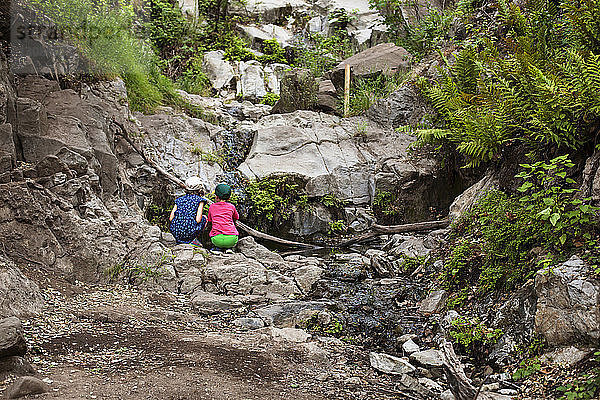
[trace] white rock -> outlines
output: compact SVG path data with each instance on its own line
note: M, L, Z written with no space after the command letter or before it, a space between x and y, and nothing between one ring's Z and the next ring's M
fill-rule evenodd
M399 358L394 356L383 353L379 353L371 352L369 355L370 365L375 369L381 372L391 374L400 375L412 372L416 370L416 368L403 358Z
M402 347L405 353L410 354L420 351L420 347L415 343L414 344L413 340L409 340L404 343L403 343Z
M438 350L432 349L428 349L430 350L421 351L410 354L410 359L423 366L427 368L435 367L439 367L443 365L443 358L442 353Z
M297 343L302 343L307 341L313 336L301 329L293 328L277 328L271 327L271 336L276 340L282 340Z
M424 386L428 389L435 392L439 393L443 391L443 389L441 385L440 385L436 382L428 378L422 377L418 379L419 383Z
M455 398L451 391L449 389L440 394L440 400L455 400Z
M210 51L204 54L203 63L203 70L206 74L211 82L213 88L218 90L230 84L235 76L233 68L231 64L223 58L224 52L220 50Z

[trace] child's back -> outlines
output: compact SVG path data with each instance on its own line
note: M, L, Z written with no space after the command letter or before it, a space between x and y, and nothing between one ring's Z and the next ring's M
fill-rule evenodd
M218 184L215 190L215 194L217 198L216 202L210 205L208 213L208 221L212 223L212 228L210 233L211 241L217 249L229 249L233 247L237 244L239 234L235 226L235 220L239 220L239 216L235 207L233 204L226 202L231 196L231 189L228 185L222 184Z

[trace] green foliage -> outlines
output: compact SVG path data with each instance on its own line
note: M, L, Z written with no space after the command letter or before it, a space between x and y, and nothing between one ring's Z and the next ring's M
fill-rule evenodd
M380 212L381 213L388 216L393 216L399 214L401 210L396 206L395 207L396 199L392 192L378 190L377 188L373 201L373 208L376 213Z
M593 129L600 121L600 57L591 38L600 33L597 24L589 18L600 9L598 4L590 4L591 9L584 12L566 1L559 6L552 0L536 0L530 8L522 9L514 3L501 0L498 5L503 27L507 32L505 36L480 38L477 47L467 44L457 57L455 65L444 72L435 83L422 79L418 82L421 90L444 120L443 129L419 131L420 140L424 142L440 142L452 144L467 160L466 167L473 167L499 158L504 148L518 141L541 153L549 146L579 149L593 139Z
M480 353L482 348L495 344L503 334L502 330L498 329L492 329L487 327L476 318L472 319L465 317L459 317L451 322L451 327L449 331L449 334L453 342L457 344L469 355L473 356L477 353Z
M269 92L261 99L260 103L263 104L268 104L266 105L274 106L280 98L280 95L270 92Z
M223 167L226 165L224 154L225 149L220 149L213 152L206 151L200 147L195 147L191 149L191 153L198 155L202 161L209 163L211 165L217 164Z
M262 52L265 55L258 57L258 61L265 64L278 63L287 63L285 55L285 51L279 44L276 39L265 40L262 44Z
M300 181L295 177L283 175L285 176L272 176L259 180L251 181L247 187L249 205L249 215L260 223L275 225L287 222L295 209L306 203L307 199L303 191Z
M347 227L344 220L337 220L329 223L328 234L329 235L333 235L342 234L346 232L347 231Z
M384 16L384 22L389 28L390 37L399 45L403 47L407 50L414 56L420 59L439 47L442 42L450 39L449 35L453 20L455 17L456 13L453 9L441 10L435 7L429 7L423 16L411 23L407 22L413 17L404 15L406 9L413 5L410 1L402 0L369 0L370 7L377 10ZM459 3L463 11L465 1Z
M365 111L377 100L388 96L402 85L406 79L406 75L397 73L392 75L378 74L371 77L358 78L353 81L350 92L350 115L359 115Z
M249 61L255 59L254 53L247 47L247 43L242 39L238 36L234 34L230 34L229 33L224 52L224 59L231 61Z
M574 197L578 190L571 187L576 183L567 176L567 169L574 165L565 155L548 161L521 165L525 169L516 176L525 180L519 189L523 196L510 196L498 191L492 191L483 196L470 211L464 214L453 226L455 240L439 277L442 285L448 290L459 290L472 284L476 286L478 294L512 289L533 276L537 270L550 264L553 260L566 258L585 243L597 243L594 221L597 216L598 208L586 204L586 199L579 199ZM592 249L586 252L592 262L598 253Z
M307 331L321 335L334 336L339 337L343 333L344 329L343 324L338 320L334 318L322 318L320 313L314 313L306 320L301 322L301 324Z
M353 53L350 39L345 29L334 29L334 33L328 36L317 34L312 34L308 36L306 45L298 50L294 63L296 67L306 68L310 70L315 77L320 77L327 71L333 68L341 61L353 55Z
M538 358L534 358L521 361L518 368L513 372L512 376L513 380L519 380L527 378L535 374L541 370L541 363Z
M597 399L600 392L600 366L598 366L600 362L600 352L594 352L595 359L594 357L593 361L595 365L586 373L573 381L558 387L557 391L563 394L560 398L560 400L590 399Z
M165 265L169 263L174 257L173 253L169 249L161 254L160 258L157 262L153 262L146 260L126 260L106 270L105 273L110 281L122 280L125 283L130 285L139 284L158 278L165 273Z
M346 202L338 198L335 194L331 193L321 196L320 203L326 207L337 209L343 208Z
M525 182L519 187L518 191L524 194L519 200L532 215L536 219L544 222L547 243L558 242L563 247L568 240L571 244L575 239L583 238L590 240L592 237L590 232L593 219L600 208L589 205L590 198L582 199L573 198L579 189L572 187L577 183L567 176L567 170L575 165L569 160L567 155L562 155L547 162L539 162L532 164L520 164L525 170L518 174L517 178L522 178Z
M163 232L169 232L169 227L170 223L169 218L171 211L173 207L173 204L168 204L163 206L156 204L150 204L145 214L150 224L158 226Z

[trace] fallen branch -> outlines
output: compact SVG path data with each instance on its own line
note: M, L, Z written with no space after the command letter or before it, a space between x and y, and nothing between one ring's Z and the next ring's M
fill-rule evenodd
M112 121L119 129L121 133L116 133L122 138L132 147L134 151L140 155L145 162L165 177L182 188L186 187L184 182L164 169L155 162L147 157L145 155L142 150L138 148L130 138L125 127L119 122L113 119ZM261 232L251 228L238 220L236 225L241 229L250 235L257 238L289 246L296 246L314 249L318 249L322 247L288 240L280 238L267 234ZM207 199L210 205L212 202Z
M338 245L340 247L346 247L369 240L381 235L388 234L392 234L425 231L444 228L448 227L449 223L448 218L443 220L429 221L407 224L386 226L374 224L371 228L372 232L365 233L343 242Z

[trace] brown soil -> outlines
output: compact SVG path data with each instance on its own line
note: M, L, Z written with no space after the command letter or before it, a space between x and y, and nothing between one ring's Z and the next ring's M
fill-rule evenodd
M188 306L188 298L140 291L122 287L77 284L68 288L46 287L43 291L48 306L43 316L23 323L30 348L29 360L38 371L38 376L51 384L52 392L28 398L55 399L207 399L215 400L284 399L312 400L327 399L396 399L394 378L376 374L369 366L367 353L355 346L316 340L310 344L322 349L312 353L302 344L274 340L266 330L244 332L235 330L229 323L235 316L204 317L196 315ZM0 383L0 391L9 384L12 378Z

